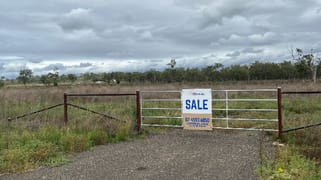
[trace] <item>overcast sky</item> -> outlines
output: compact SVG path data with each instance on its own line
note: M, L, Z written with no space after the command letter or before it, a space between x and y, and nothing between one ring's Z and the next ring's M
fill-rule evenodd
M152 69L163 70L172 57L177 60L177 67L202 67L216 63L222 63L227 66L231 64L245 64L252 63L256 60L279 62L291 58L289 49L298 47L308 52L312 47L316 53L321 51L321 0L315 0L207 0L163 0L159 1L143 0L48 0L44 1L36 0L9 0L1 3L0 10L0 75L9 78L16 77L22 68L31 68L36 75L45 74L57 67L60 74L92 72L135 71L142 71Z

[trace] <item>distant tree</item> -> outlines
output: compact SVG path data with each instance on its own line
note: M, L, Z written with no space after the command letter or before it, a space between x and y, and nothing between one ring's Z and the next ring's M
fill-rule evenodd
M73 83L77 80L77 76L74 74L68 74L67 77L69 81Z
M202 69L203 74L204 72L205 80L208 81L217 81L222 79L220 78L222 78L220 74L221 74L220 72L224 67L224 65L220 63L214 63L216 64L212 65L206 67Z
M303 50L298 48L296 48L296 52L297 54L296 58L292 53L292 57L297 61L297 64L301 71L302 70L306 67L310 69L304 71L309 71L311 75L311 80L312 78L313 83L315 83L317 79L317 75L318 65L320 64L321 58L316 55L313 50L312 48L310 52L311 53L308 53L304 54Z
M280 75L279 79L293 79L297 77L298 76L297 71L295 65L290 62L292 61L285 61L279 64L280 68Z
M145 79L150 82L153 83L155 83L157 79L157 71L153 69L151 69L143 74L145 74Z
M55 86L58 86L59 76L58 68L55 67L53 71L54 72L50 72L46 75L41 76L40 80L43 84L48 85L52 83L54 87Z
M174 82L174 78L172 74L173 74L173 71L172 70L167 68L167 69L164 70L161 74L161 76L162 82L169 83Z
M87 73L89 72L82 74L82 77L84 81L92 81L94 74L92 73Z
M70 81L68 78L68 76L64 74L63 74L59 76L59 82L65 82Z
M47 86L49 86L51 82L50 81L48 77L48 75L42 75L40 78L40 82Z
M3 75L0 80L0 88L3 87L4 87L5 83L5 77Z
M191 68L186 69L186 75L185 77L188 82L200 82L205 80L204 75L200 69L196 68Z
M31 69L21 69L19 73L19 76L17 77L18 81L23 83L25 85L28 81L29 83L30 78L31 78L33 73Z
M252 64L251 65L249 71L251 79L256 80L266 80L279 79L280 77L280 68L278 64L274 63L269 63L271 62L264 63L257 61L256 61Z
M102 73L101 75L102 79L100 79L106 83L110 83L111 79L112 79L110 73Z
M50 83L53 83L54 86L58 86L58 82L59 74L55 73L51 73L51 72L47 74L47 78Z
M248 67L246 66L237 65L233 65L229 67L223 69L221 73L222 73L222 75L223 79L228 80L236 81L239 80L247 80L249 75L248 74Z

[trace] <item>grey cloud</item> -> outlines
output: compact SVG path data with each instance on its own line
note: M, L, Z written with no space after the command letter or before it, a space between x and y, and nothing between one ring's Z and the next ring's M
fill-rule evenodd
M32 58L28 60L29 62L37 64L43 62L43 60L41 59Z
M93 65L93 63L81 63L80 62L79 67L89 67Z
M232 63L255 57L287 58L289 44L295 47L320 49L321 29L320 21L321 17L320 9L321 5L320 0L294 1L266 0L259 1L223 0L214 1L210 0L166 0L157 2L146 0L137 1L127 0L120 1L114 0L105 1L97 0L88 1L80 0L67 1L63 0L49 0L43 3L33 0L24 1L12 0L0 5L0 61L5 64L1 67L13 70L12 66L8 67L8 57L21 62L28 62L39 64L52 60L59 60L64 59L78 61L80 65L70 65L63 63L59 66L62 72L97 70L99 66L94 61L104 59L109 64L121 62L129 67L120 67L125 70L140 70L165 63L173 57L180 57L176 59L186 66L200 66L217 62ZM49 66L44 69L52 70L53 66ZM215 53L215 58L209 55ZM131 65L129 60L135 60ZM160 60L156 62L148 60Z
M230 53L227 53L226 56L229 57L233 58L237 57L241 55L256 54L258 55L263 53L264 51L264 49L255 49L251 47L249 47L238 51L234 51Z
M66 68L66 66L64 64L60 63L53 63L55 64L51 64L43 68L41 68L41 70L46 71L53 71L51 70L57 69L59 71L65 70Z
M236 57L240 55L241 53L238 51L234 51L234 52L226 54L226 56L231 57Z
M149 60L149 62L154 63L158 63L163 61L164 60L160 60L154 59L156 60Z
M64 15L60 18L58 23L64 31L65 30L72 30L87 29L91 29L93 25L93 21L94 19L95 18L91 17L90 11L91 11L90 9L76 8L77 9L72 9L71 11Z
M245 48L240 52L245 53L261 53L265 50L263 49L255 49L251 47L252 48Z
M212 3L202 11L204 19L201 25L203 27L207 27L212 24L222 24L224 18L230 18L236 15L242 14L245 11L252 7L252 2L248 0L245 4L242 0L231 1L233 0L222 0L220 1L216 1Z

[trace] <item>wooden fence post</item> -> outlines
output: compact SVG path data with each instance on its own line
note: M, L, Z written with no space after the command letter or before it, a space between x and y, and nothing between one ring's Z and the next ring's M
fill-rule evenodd
M67 99L67 95L68 94L64 93L64 124L66 127L68 120L68 108Z
M141 107L140 96L140 91L136 91L136 128L139 133L141 129L141 109L140 105Z

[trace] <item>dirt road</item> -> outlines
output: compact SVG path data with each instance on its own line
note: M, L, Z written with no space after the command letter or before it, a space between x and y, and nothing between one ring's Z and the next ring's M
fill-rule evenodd
M78 180L83 179L88 180L99 179L127 179L131 180L154 179L161 179L166 180L175 179L238 179L242 180L247 179L258 179L254 172L259 164L259 154L260 150L259 133L255 132L229 132L221 131L205 132L193 131L173 130L165 133L155 135L151 135L143 139L134 140L117 144L111 144L95 147L93 150L75 155L72 159L72 162L60 167L48 168L43 168L30 172L12 175L1 176L0 180L17 180L21 179L26 180L45 179Z

